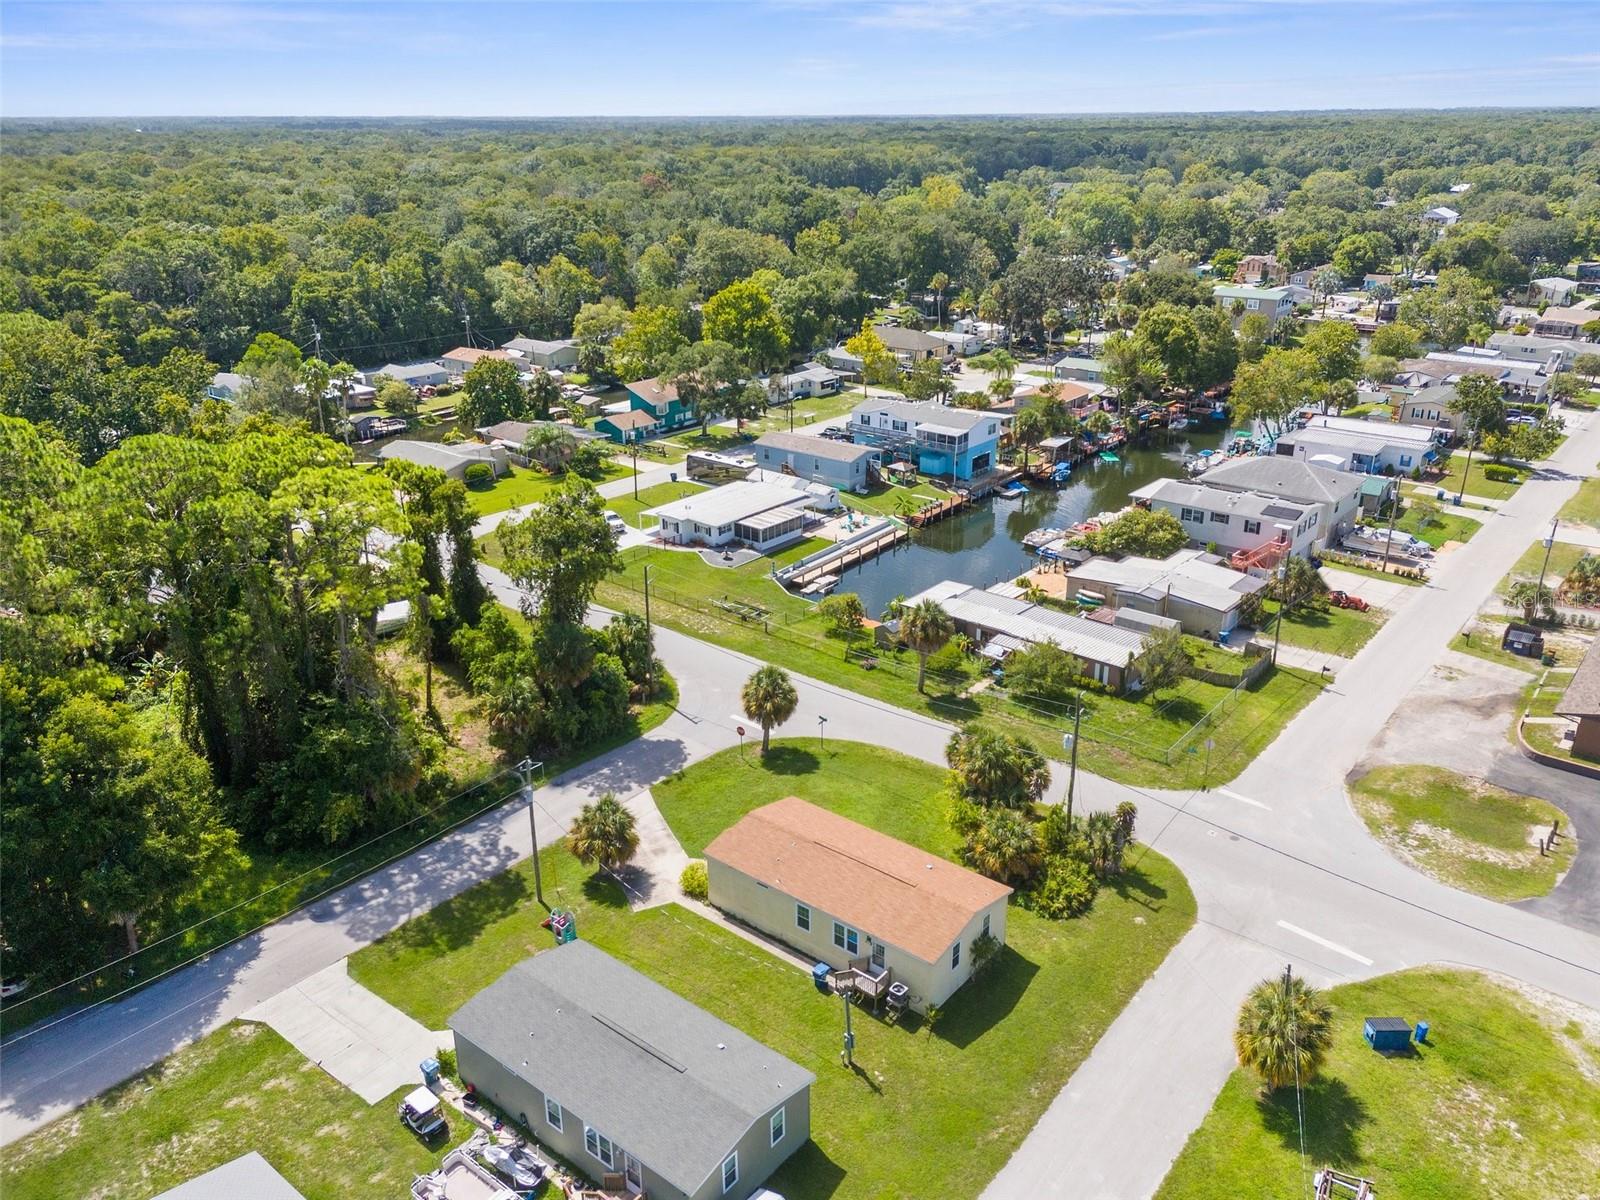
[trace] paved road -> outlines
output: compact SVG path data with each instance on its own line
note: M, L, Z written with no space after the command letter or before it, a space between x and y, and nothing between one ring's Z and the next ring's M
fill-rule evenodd
M1229 1069L1227 1030L1239 998L1250 983L1287 963L1321 981L1357 978L1434 960L1496 970L1600 1009L1600 938L1565 928L1533 912L1493 903L1443 887L1409 870L1371 841L1344 801L1342 781L1399 701L1576 484L1552 471L1529 483L1437 577L1235 783L1203 795L1148 792L1093 777L1079 779L1084 804L1104 808L1130 797L1140 805L1140 837L1179 863L1200 901L1200 922L1111 1028L986 1194L1131 1199L1151 1194ZM476 882L503 870L530 852L526 808L514 803L495 810L405 860L116 1004L102 1006L6 1043L0 1108L0 1143L10 1142ZM557 780L538 795L544 828L566 822L583 801L606 789L625 795L732 743L738 691L754 660L721 648L658 629L659 652L681 684L681 709L656 731ZM940 762L948 726L808 679L796 678L801 705L785 733L810 733L824 714L831 730ZM1593 423L1564 446L1557 464L1585 469L1600 452L1600 423ZM486 571L498 594L510 585Z

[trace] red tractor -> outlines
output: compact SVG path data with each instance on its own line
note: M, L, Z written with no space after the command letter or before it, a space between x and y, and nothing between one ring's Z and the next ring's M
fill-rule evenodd
M1334 606L1360 612L1367 612L1370 606L1364 599L1349 594L1341 590L1336 590L1329 593L1328 600Z

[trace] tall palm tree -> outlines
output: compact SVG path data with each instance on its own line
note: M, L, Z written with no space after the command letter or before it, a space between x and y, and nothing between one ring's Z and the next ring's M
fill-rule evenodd
M966 857L974 869L991 878L1008 883L1021 883L1032 877L1042 864L1042 852L1032 825L1025 817L1007 809L995 809L987 811L967 842Z
M1027 406L1018 411L1013 419L1011 431L1013 437L1023 450L1022 470L1027 473L1029 451L1047 435L1048 422L1043 413L1033 406Z
M953 619L935 600L925 599L906 609L901 617L900 638L918 655L919 663L917 686L919 693L925 691L925 676L928 657L943 647L955 632Z
M1050 779L1049 767L1043 755L1028 743L1012 735L976 726L971 726L952 735L946 747L946 759L951 771L951 788L963 798L988 808L995 807L1026 809L1041 799Z
M785 722L793 715L798 703L797 692L788 675L777 666L767 665L758 669L743 685L741 699L745 715L760 726L762 731L761 754L765 755L769 750L771 728Z
M945 290L950 286L951 280L948 274L942 270L935 273L930 280L929 286L936 292L936 326L942 324L942 298Z
M606 870L615 871L626 863L637 850L639 839L634 816L608 791L597 800L583 806L568 835L569 850L581 861L587 864L597 863Z
M1317 990L1298 978L1264 980L1253 988L1240 1009L1233 1040L1239 1063L1257 1073L1265 1091L1314 1078L1324 1062L1332 1039L1332 1009Z

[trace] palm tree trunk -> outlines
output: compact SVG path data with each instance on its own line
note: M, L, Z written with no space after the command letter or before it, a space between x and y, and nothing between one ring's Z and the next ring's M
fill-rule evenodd
M925 690L925 676L927 657L925 653L919 652L918 656L919 662L919 667L917 683L917 690L922 694Z
M770 733L771 725L767 723L763 723L762 728L763 737L762 742L761 753L763 757L768 753L770 742Z
M127 942L127 951L129 955L136 954L139 950L137 927L138 914L130 912L117 914L117 919L123 926Z

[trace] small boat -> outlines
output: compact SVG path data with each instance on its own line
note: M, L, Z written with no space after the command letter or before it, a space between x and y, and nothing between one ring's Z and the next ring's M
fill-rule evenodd
M1098 461L1102 463L1116 463L1120 462L1119 456L1110 451L1102 451L1098 456Z
M826 595L834 589L840 581L840 576L830 574L819 577L803 589L801 594L807 596L819 596Z
M1186 416L1175 416L1169 423L1169 428L1175 431L1180 431L1188 428L1190 422Z
M1027 494L1028 490L1026 486L1019 482L1014 481L1009 483L999 490L1000 495L1007 498L1018 498Z
M1058 484L1067 480L1070 476L1072 467L1070 463L1065 462L1055 464L1052 474L1053 481Z
M489 1166L520 1189L531 1190L538 1188L542 1184L545 1174L545 1165L537 1160L525 1147L509 1148L498 1145L489 1145L483 1149L482 1156Z

